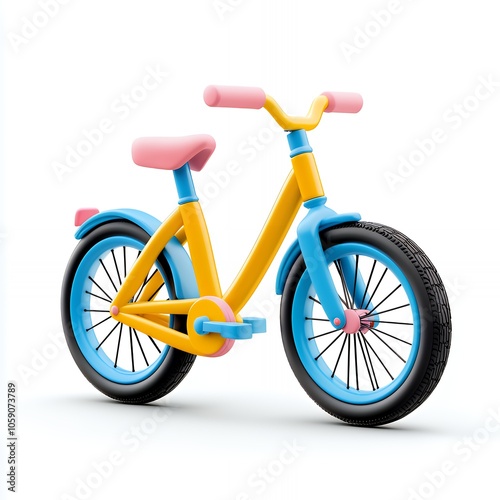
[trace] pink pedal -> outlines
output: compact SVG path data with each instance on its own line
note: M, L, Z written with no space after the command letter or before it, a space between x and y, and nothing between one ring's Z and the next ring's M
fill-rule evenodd
M227 303L220 299L216 297L208 297L219 305L224 314L225 320L227 322L232 322L236 321L235 317L233 312ZM234 345L235 341L234 339L226 339L224 343L220 349L208 357L220 357L226 354L231 350Z

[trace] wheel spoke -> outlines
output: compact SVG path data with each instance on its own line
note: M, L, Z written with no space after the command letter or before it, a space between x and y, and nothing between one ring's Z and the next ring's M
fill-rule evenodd
M126 248L127 247L123 246L123 256L124 274L124 279L126 278L127 274L127 270L126 253Z
M402 285L400 283L393 291L389 293L386 297L370 310L367 314L371 314L372 312L376 310L376 308L380 306L383 303L399 289Z
M141 343L138 336L137 332L133 327L133 331L135 335L135 337L140 348L141 352L143 356L147 366L149 366L149 364L145 354Z
M385 269L375 288L374 292L371 294L370 301L373 301L373 298L377 291L385 276L388 270L388 268L385 268Z
M329 319L319 318L305 317L305 320L309 320L318 321L328 322L330 321Z
M162 283L153 294L149 297L148 301L151 301L159 292L164 285L165 284L163 281Z
M360 332L356 332L353 343L354 345L354 353L355 365L356 385L356 389L359 390L359 386L358 367L357 352L356 335Z
M335 373L339 363L343 350L344 349L348 334L345 334L344 340L338 357L333 371L331 377L332 379L335 375Z
M111 251L117 274L120 286L122 283L121 278L117 263L114 251L114 249L111 249Z
M322 337L326 335L340 331L340 329L335 329L318 335L313 336L308 338L308 340L311 340Z
M364 351L362 342L360 336L361 334L358 332L355 334L358 339L360 346L361 351L363 356L371 384L374 391L375 391L375 386L373 382L372 375L370 371L370 367L369 367L367 358ZM370 362L371 364L371 359Z
M108 299L95 294L90 292L86 290L85 293L86 293L101 300L111 303L112 301Z
M375 355L378 360L382 366L388 374L390 376L391 380L394 380L394 378L385 365L376 352L370 343L366 338L366 336L363 337L365 342Z
M346 388L349 389L350 387L350 362L351 340L350 342L351 335L349 334L347 335L348 339L348 357L347 362L348 360L347 367L347 379Z
M159 353L161 353L161 349L158 346L154 340L151 336L148 336L148 337L151 341Z
M90 276L89 275L89 280L99 288L109 300L111 302L113 300L105 290Z
M121 323L116 323L114 327L111 330L101 342L96 348L97 351L102 345L110 336L119 325Z
M406 363L406 360L404 359L390 346L371 329L370 330L374 335L377 338L393 352L399 359L405 363Z
M132 372L135 372L134 356L133 343L132 330L130 326L129 328L129 336L131 352L131 356Z
M84 309L84 312L94 312L105 313L109 313L109 310L98 310L88 309Z
M316 361L333 345L336 341L344 332L343 331L325 348L315 359Z
M108 320L111 319L111 316L108 316L108 317L94 325L87 329L85 330L88 332Z
M116 286L107 269L103 262L103 261L100 257L99 262L100 262L108 277L116 293L118 291Z
M406 344L410 346L412 346L412 343L406 341L397 337L380 330L375 328L372 328L372 330L377 331L377 332L392 338Z
M358 268L359 256L360 255L356 254L355 263L355 269L354 282L352 298L353 306L354 308L355 304L356 290L357 280Z
M155 270L150 276L145 279L136 297L135 299L134 297L134 302L138 300L144 288L147 284L155 275L158 271L158 269L155 269Z
M120 328L118 342L117 347L115 361L114 366L116 369L117 365L118 357L120 346L122 334L123 327L123 323L120 323Z
M341 267L341 263L338 261L334 261L338 273L341 279L342 287L344 292L345 304L349 304L349 305L345 307L350 308L351 308L351 304L349 299L349 295L343 272Z
M410 306L410 304L408 303L397 307L395 307L382 311L377 311L376 314L378 316L385 313L400 309L406 307ZM366 314L361 316L360 315L360 319L363 319L372 315L369 313Z
M365 289L361 303L360 308L363 309L363 307L367 292L373 275L376 264L377 264L377 260L374 260L373 264L369 277L368 281L365 287Z
M341 294L337 294L340 300L346 309L349 309L349 307L347 303L345 301L340 295Z
M372 360L369 351L366 338L365 335L364 335L360 333L360 335L363 339L364 344L367 355L371 368L376 388L379 389L379 386Z
M401 325L413 326L413 323L403 322L385 321L378 321L378 323L390 324Z
M342 297L341 297L339 293L338 296L340 300L346 308L350 308L349 307ZM315 298L311 296L309 296L310 299L320 305L321 305L321 302Z

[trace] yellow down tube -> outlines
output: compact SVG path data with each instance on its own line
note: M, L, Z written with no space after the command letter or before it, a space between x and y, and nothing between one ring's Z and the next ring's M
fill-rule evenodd
M294 172L292 171L285 182L260 235L245 262L241 270L223 297L235 314L238 314L254 293L275 257L301 205L301 195Z

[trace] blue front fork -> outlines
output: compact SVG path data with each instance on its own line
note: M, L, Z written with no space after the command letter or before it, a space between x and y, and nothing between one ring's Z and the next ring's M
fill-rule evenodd
M337 328L342 328L346 321L343 306L333 281L321 242L319 233L323 229L347 222L356 222L360 220L360 215L356 213L338 214L325 206L326 196L306 201L303 205L310 210L299 225L297 231L299 244L307 269L321 305L331 323ZM365 287L364 281L359 271L355 279L356 270L354 257L345 257L339 260L348 290L351 295L355 294L354 303L356 308L362 308L361 304Z
M358 222L362 217L357 213L338 214L326 206L326 197L322 196L308 200L303 205L310 210L297 229L299 245L311 280L323 308L332 325L339 329L344 327L346 320L343 306L333 281L321 242L319 234L322 229L335 226L347 222ZM357 273L355 257L349 256L340 259L341 270L345 280L347 288L354 302L353 307L361 309L362 305L365 286L364 281L358 269ZM288 133L288 140L292 157L302 154L312 152L304 130L299 130ZM367 308L372 309L369 297L364 297L368 302Z

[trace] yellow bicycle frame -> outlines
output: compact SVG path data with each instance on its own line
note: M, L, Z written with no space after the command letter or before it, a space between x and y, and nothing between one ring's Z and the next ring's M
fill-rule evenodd
M180 205L162 224L146 245L119 290L111 307L117 307L119 312L113 317L118 321L137 329L173 347L189 352L193 351L188 336L169 327L169 314L187 314L190 308L199 298L162 301L146 301L157 288L163 278L159 273L145 285L137 302L130 302L143 284L158 257L172 237L177 234L183 243L184 235L189 248L200 296L208 295L221 297L237 315L249 300L262 280L278 251L301 205L302 199L296 176L293 170L289 175L255 244L236 278L226 292L222 294L210 239L203 213L199 202L195 201Z
M208 354L193 345L189 336L170 327L170 314L187 315L192 306L199 298L159 301L149 301L163 279L158 272L144 285L150 271L159 255L175 235L183 245L187 242L200 297L213 296L224 299L240 322L239 313L252 296L269 268L290 228L302 202L324 195L313 153L307 152L292 158L292 169L285 182L258 238L240 271L226 292L222 294L210 239L202 209L198 201L191 201L181 204L162 224L149 240L119 290L111 305L111 311L114 319L178 349L195 354ZM294 118L286 116L272 98L268 97L265 106L283 127L300 127L309 130L316 126L327 104L327 99L321 96L313 104L308 116L304 118ZM130 302L142 285L143 289L135 303ZM217 336L215 332L203 337Z

